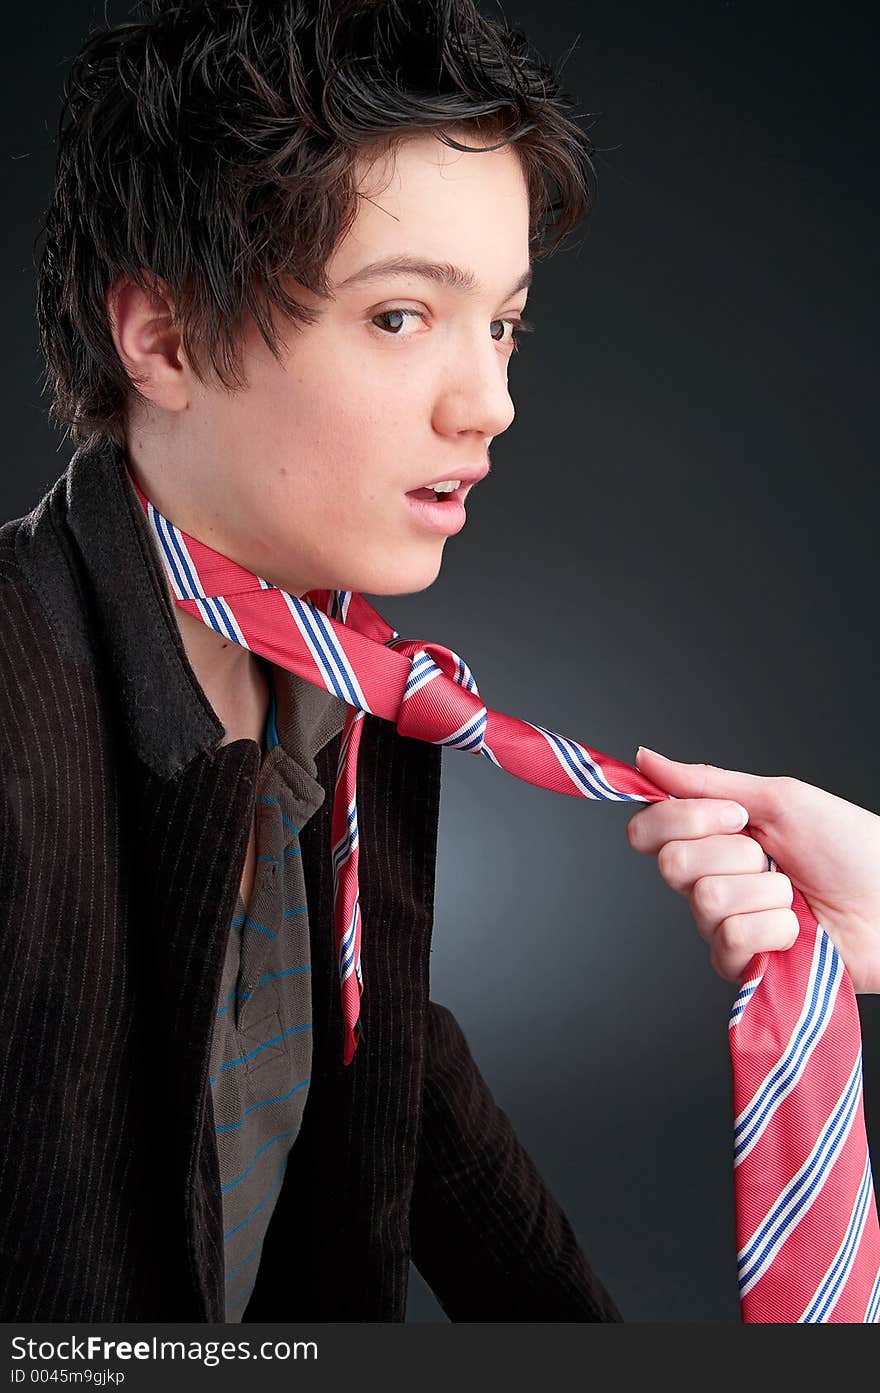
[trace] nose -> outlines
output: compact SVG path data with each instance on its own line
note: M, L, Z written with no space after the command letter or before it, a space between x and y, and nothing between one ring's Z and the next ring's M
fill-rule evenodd
M445 389L438 398L435 425L442 433L457 434L470 431L483 436L487 442L507 430L515 418L515 407L508 388L507 365L499 360L500 356L493 340L485 351L461 355Z

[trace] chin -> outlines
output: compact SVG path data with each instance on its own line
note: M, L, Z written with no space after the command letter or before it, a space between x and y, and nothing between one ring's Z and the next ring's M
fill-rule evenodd
M379 596L418 593L430 587L438 577L442 563L442 546L417 550L398 547L380 551L375 548L370 556L341 558L338 570L331 560L327 569L317 567L306 590L333 590ZM445 542L447 538L443 537L437 540Z
M360 593L378 595L415 594L429 588L437 578L441 569L442 555L438 554L429 564L421 563L408 566L399 563L395 565L378 566L360 576L362 584L345 587Z

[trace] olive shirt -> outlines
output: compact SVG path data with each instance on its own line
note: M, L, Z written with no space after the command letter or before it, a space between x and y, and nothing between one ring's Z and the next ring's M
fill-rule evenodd
M226 1322L239 1322L256 1279L264 1239L306 1104L312 1056L312 1018L310 934L299 833L325 799L325 789L316 778L315 756L342 728L348 707L340 698L291 672L259 659L267 671L271 694L255 800L256 878L248 907L239 892L229 935L212 1038L210 1073L222 1195Z

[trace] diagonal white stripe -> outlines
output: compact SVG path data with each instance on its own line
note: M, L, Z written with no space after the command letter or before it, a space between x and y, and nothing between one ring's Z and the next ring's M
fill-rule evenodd
M831 1312L835 1309L841 1292L854 1263L865 1224L870 1196L872 1192L870 1162L866 1149L866 1163L842 1241L828 1268L819 1283L813 1296L799 1319L799 1323L814 1323L828 1321Z
M771 1067L750 1101L734 1121L734 1166L741 1164L760 1139L780 1104L796 1085L824 1034L832 1017L838 988L843 974L842 961L821 926L817 926L810 971L805 990L802 1009L779 1061Z
M329 623L325 623L321 612L314 606L304 604L285 590L279 590L315 662L327 690L352 704L356 704L367 713L371 711L349 660L337 642Z
M589 771L584 778L580 769L573 769L554 733L545 728L526 720L525 724L529 725L544 737L563 771L568 779L583 796L596 800L600 799L602 795L589 781ZM598 783L598 773L592 765L591 767Z
M730 1028L736 1025L741 1018L746 1005L763 978L763 973L758 976L754 977L743 983L732 1005L728 1026Z
M783 1191L764 1219L737 1255L741 1298L746 1295L766 1271L779 1249L792 1231L812 1207L822 1190L848 1135L857 1111L861 1073L861 1048L853 1069L830 1118L805 1162Z

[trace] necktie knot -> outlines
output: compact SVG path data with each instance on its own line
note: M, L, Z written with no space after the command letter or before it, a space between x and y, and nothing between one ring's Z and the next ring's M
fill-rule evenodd
M396 721L397 730L401 735L478 753L482 752L487 724L487 708L480 698L472 673L460 657L451 650L439 644L407 639L390 640L387 645L411 659L411 670L404 689Z

